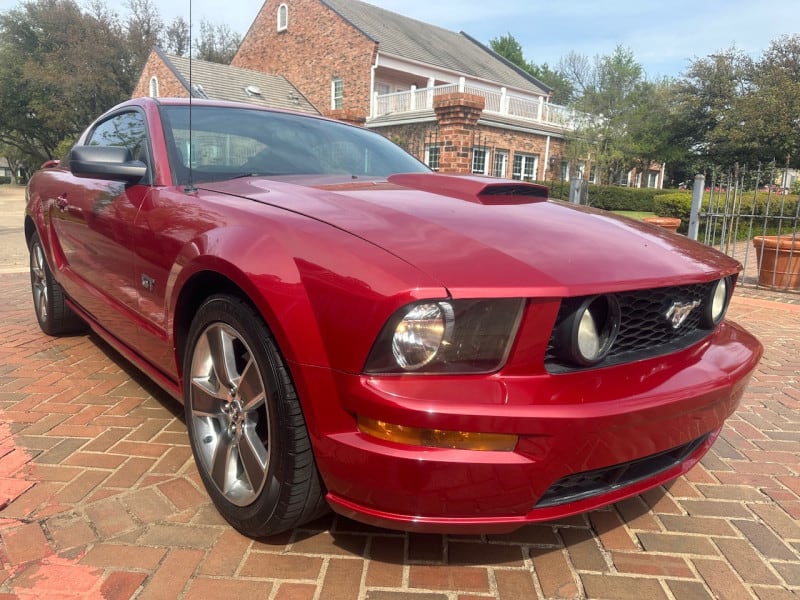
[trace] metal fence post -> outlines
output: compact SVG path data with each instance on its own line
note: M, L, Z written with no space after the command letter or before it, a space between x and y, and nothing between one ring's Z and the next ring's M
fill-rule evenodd
M699 225L699 215L701 207L703 194L704 190L705 176L701 174L696 174L694 181L690 217L688 227L688 231L687 236L691 239L696 241L698 237Z
M570 183L569 202L575 204L581 204L582 194L583 180L579 177L572 177Z

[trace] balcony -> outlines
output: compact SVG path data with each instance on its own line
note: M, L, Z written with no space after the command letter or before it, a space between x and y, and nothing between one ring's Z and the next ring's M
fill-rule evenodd
M413 87L409 90L381 95L374 93L370 120L390 115L397 116L433 109L433 100L435 96L458 92L482 96L485 100L484 112L513 118L525 121L573 130L577 129L582 115L569 108L546 102L543 96L536 99L510 93L505 88L493 89L467 83L463 77L458 83L422 88Z

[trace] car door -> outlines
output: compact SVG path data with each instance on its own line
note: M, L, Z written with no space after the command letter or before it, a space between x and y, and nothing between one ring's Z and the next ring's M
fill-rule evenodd
M125 182L79 177L68 174L62 179L63 188L55 199L52 222L64 261L63 270L67 279L65 286L70 296L104 328L127 345L135 347L138 334L138 289L134 276L134 223L140 208L153 191L148 180L131 186ZM106 118L95 125L84 140L85 145L118 146L129 148L133 157L148 162L148 148L145 115L135 108L128 108Z

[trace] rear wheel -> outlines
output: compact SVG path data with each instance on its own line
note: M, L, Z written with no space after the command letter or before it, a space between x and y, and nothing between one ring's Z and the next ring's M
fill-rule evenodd
M55 336L83 331L87 325L66 305L66 297L62 287L55 280L49 267L41 241L38 234L34 233L29 242L31 287L35 311L39 325L44 333Z
M325 512L327 507L298 398L289 374L272 336L261 318L250 305L235 297L219 294L210 298L200 307L191 325L184 361L184 396L190 442L201 477L208 492L220 513L238 530L251 537L269 536L297 526Z

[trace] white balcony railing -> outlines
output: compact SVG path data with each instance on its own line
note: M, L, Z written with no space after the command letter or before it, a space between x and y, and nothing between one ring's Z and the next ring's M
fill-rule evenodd
M399 115L433 109L433 97L454 92L464 92L475 95L482 96L485 100L484 112L508 116L538 123L558 126L573 130L578 127L581 115L575 111L566 107L545 102L544 96L537 99L509 93L505 88L495 89L469 84L463 79L458 83L418 89L414 85L410 90L380 95L376 93L373 98L371 119L389 115Z

